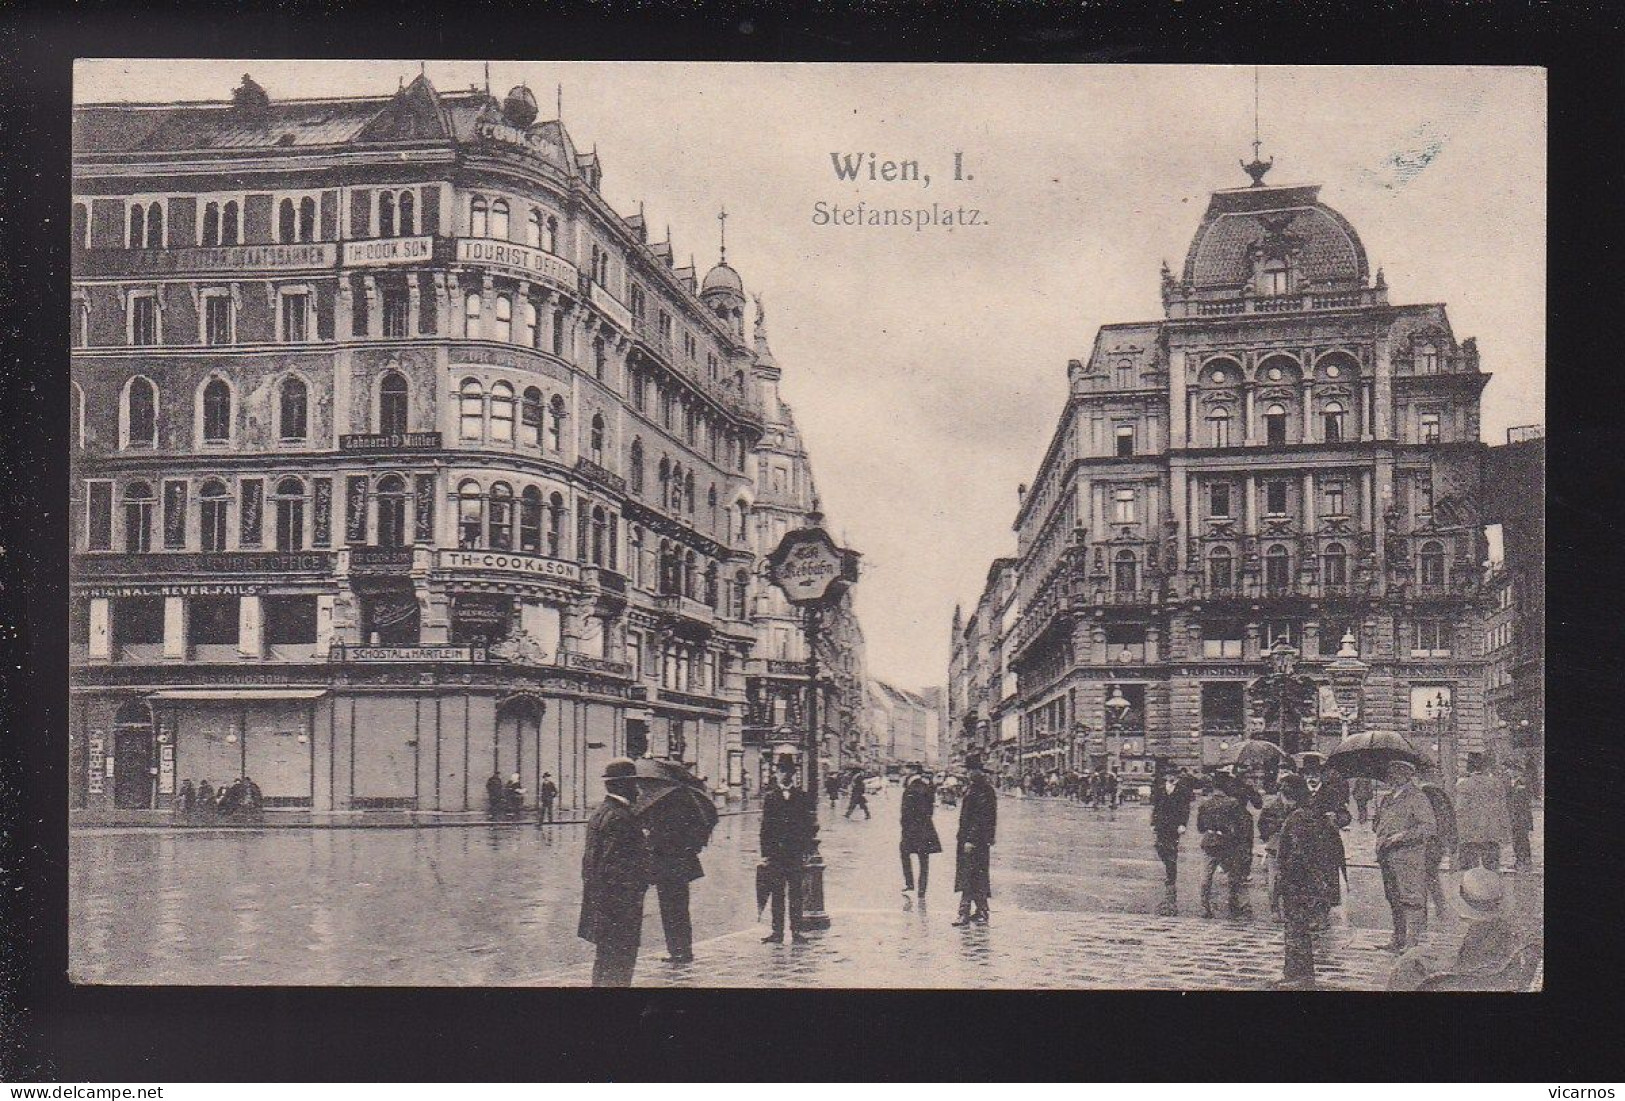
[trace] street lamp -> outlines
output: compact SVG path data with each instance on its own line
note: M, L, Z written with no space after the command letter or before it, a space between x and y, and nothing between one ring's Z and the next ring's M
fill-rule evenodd
M1448 790L1453 790L1455 778L1455 750L1450 722L1453 712L1452 701L1447 691L1441 688L1435 695L1424 702L1424 715L1435 723L1435 734L1434 749L1439 759L1441 776Z
M1121 738L1122 732L1122 724L1131 705L1122 693L1120 685L1113 684L1111 696L1105 701L1107 720L1108 733L1115 731ZM1121 751L1121 742L1119 742L1119 754Z

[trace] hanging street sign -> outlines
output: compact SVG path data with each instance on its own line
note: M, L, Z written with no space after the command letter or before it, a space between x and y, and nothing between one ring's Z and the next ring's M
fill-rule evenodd
M836 598L857 580L858 553L836 546L826 531L818 526L788 531L768 557L771 578L794 606L802 607L826 603Z

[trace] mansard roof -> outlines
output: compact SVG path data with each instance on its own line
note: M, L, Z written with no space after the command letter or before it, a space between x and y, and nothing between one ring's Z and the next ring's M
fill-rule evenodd
M1303 276L1309 286L1365 285L1368 273L1366 252L1353 226L1338 212L1318 201L1319 185L1238 188L1214 192L1189 249L1183 272L1183 283L1198 290L1239 286L1253 278L1253 254L1272 240L1289 237L1298 248Z

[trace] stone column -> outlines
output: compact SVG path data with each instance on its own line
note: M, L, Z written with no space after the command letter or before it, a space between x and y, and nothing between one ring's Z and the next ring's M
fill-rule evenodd
M420 282L416 271L407 271L405 275L408 315L406 335L411 338L419 335L421 310L420 309Z
M1311 384L1307 381L1303 381L1300 388L1302 407L1302 442L1310 442L1313 436L1312 429L1313 417Z
M162 657L167 660L184 660L187 655L187 640L185 598L177 596L165 596L164 601L164 630L162 648Z
M1246 535L1255 536L1258 531L1257 474L1249 473L1246 478L1245 501L1245 523L1244 527Z
M334 641L334 622L336 597L332 595L318 595L317 602L316 649L318 658L324 657Z
M366 326L366 331L363 335L369 339L377 338L382 332L380 313L380 298L376 278L371 275L363 275L363 288L367 303Z
M110 599L103 597L91 598L89 605L89 636L87 657L92 661L110 661L112 657L111 648L111 632Z
M238 650L243 657L255 659L264 658L264 640L262 598L257 595L247 595L239 598L239 635Z
M1316 505L1314 493L1314 476L1312 471L1304 471L1303 476L1303 498L1302 515L1305 534L1314 534L1316 520Z

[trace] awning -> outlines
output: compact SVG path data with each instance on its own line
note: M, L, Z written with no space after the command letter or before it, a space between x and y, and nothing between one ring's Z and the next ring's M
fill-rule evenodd
M148 694L147 699L154 700L213 701L224 702L266 700L311 700L326 695L328 690L317 688L261 688L246 687L233 689L180 688L159 690Z

